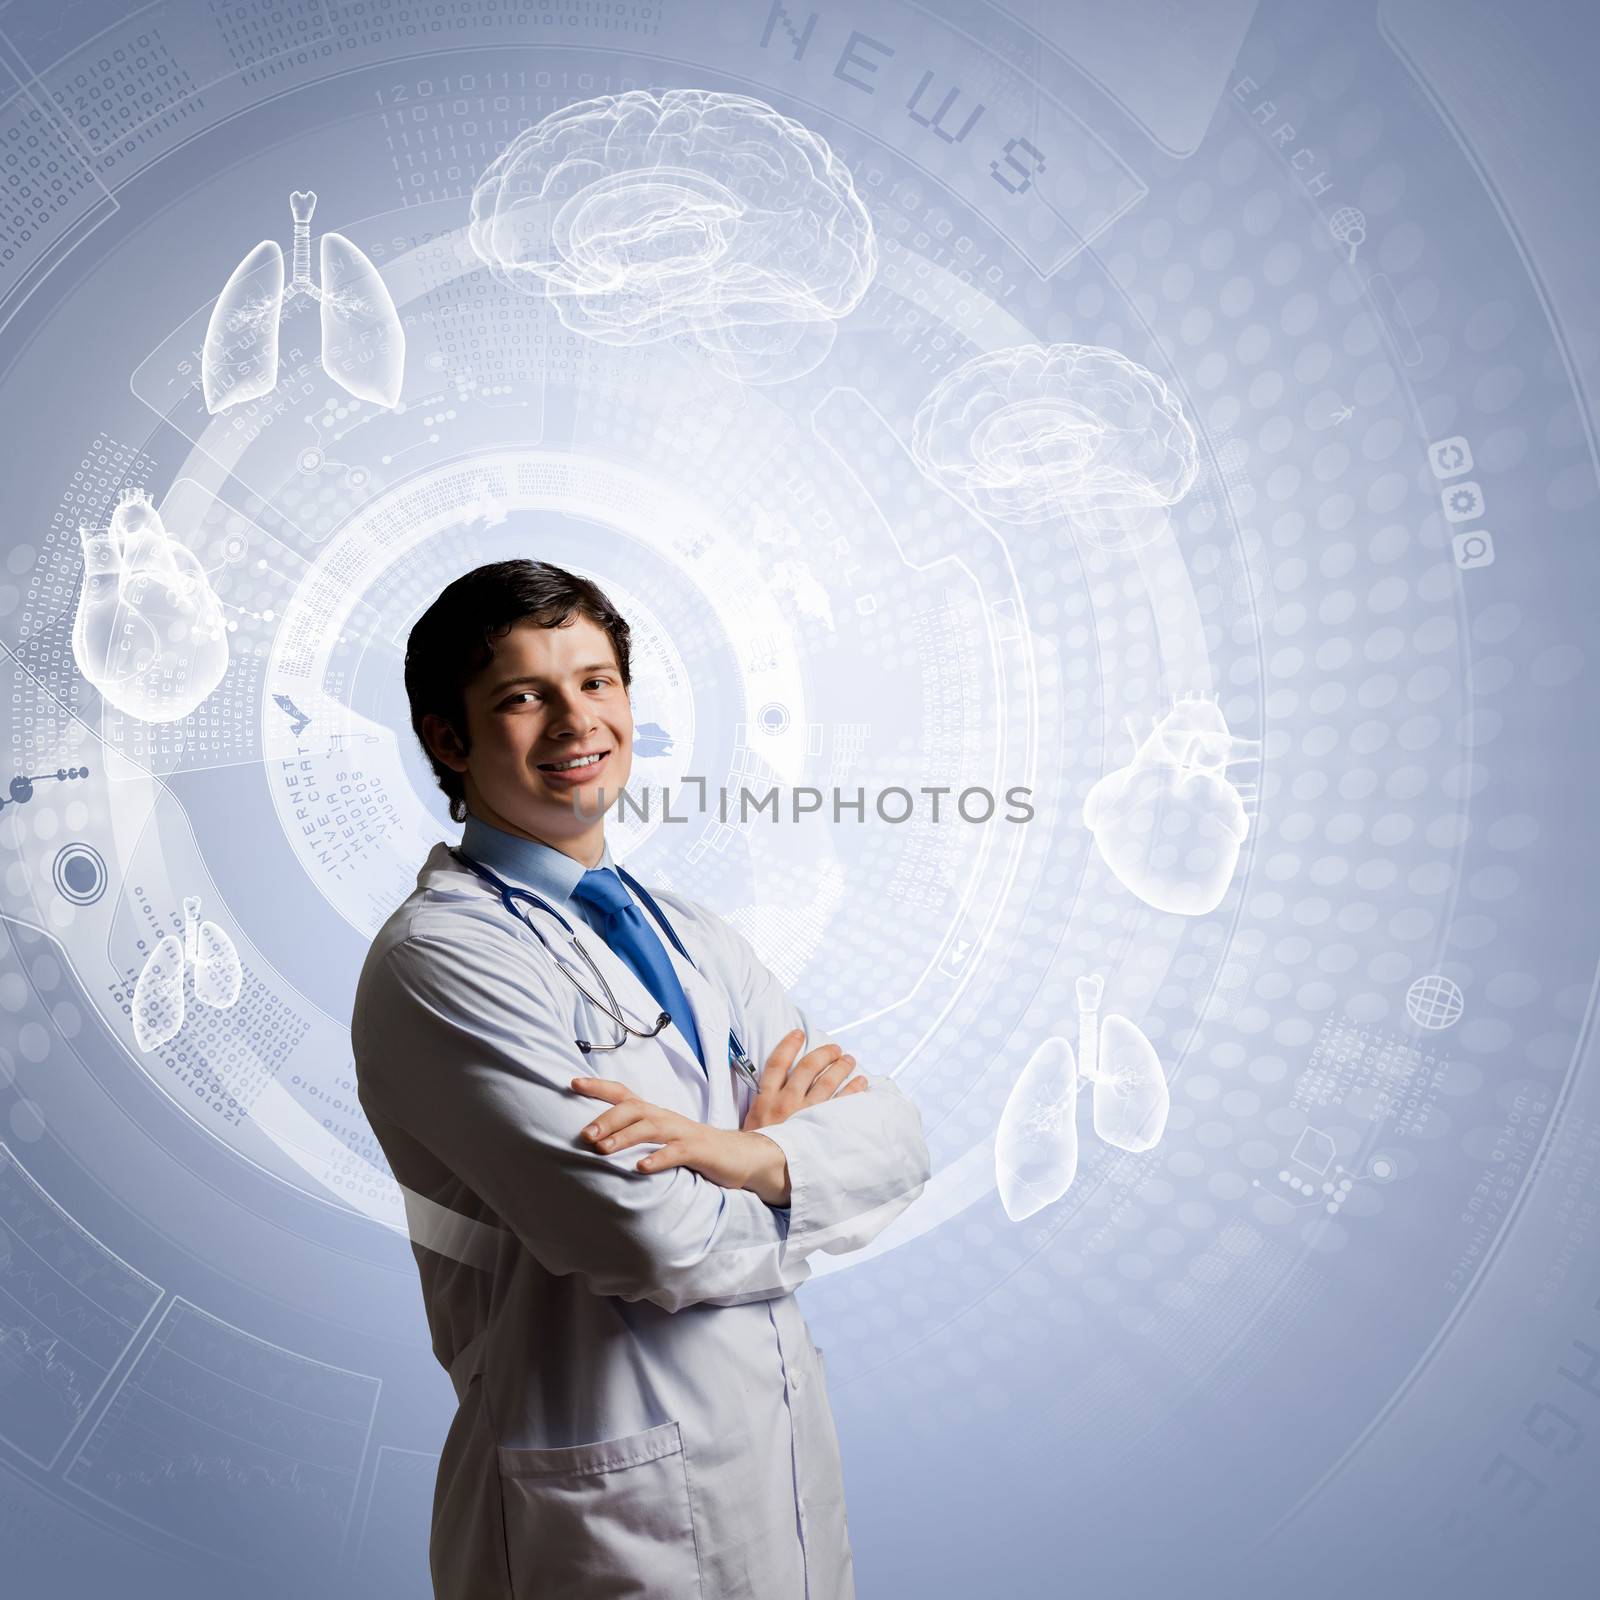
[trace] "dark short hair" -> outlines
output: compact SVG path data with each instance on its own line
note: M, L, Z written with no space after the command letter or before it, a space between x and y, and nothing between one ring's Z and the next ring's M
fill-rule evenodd
M496 642L518 623L530 620L542 628L563 626L577 613L600 627L611 641L625 688L630 684L630 626L602 590L590 581L546 562L518 559L483 565L452 581L417 620L408 637L403 669L413 730L447 799L452 820L464 823L467 813L462 776L437 760L422 735L422 720L428 713L442 717L455 730L464 751L470 749L464 689L493 659Z

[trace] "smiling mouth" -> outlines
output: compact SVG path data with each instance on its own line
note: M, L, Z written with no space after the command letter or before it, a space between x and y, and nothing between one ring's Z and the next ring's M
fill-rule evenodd
M581 771L599 764L609 752L595 752L590 754L560 761L538 764L539 770L549 772L564 772Z

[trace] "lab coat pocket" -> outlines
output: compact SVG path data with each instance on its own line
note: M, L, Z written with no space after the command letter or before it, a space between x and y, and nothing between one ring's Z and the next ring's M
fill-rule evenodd
M508 1550L515 1600L581 1595L594 1600L623 1595L665 1600L703 1595L686 1457L678 1422L670 1421L634 1434L598 1442L558 1448L497 1447Z

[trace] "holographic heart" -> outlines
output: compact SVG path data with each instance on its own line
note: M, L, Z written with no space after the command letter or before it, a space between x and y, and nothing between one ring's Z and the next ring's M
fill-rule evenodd
M1229 766L1259 757L1259 742L1233 738L1215 701L1196 695L1183 695L1141 741L1135 732L1136 751L1132 762L1100 779L1086 798L1083 815L1103 859L1124 886L1157 910L1200 916L1215 909L1225 895L1249 827L1242 791L1226 775Z
M167 532L150 498L140 490L123 496L107 529L80 528L86 573L72 632L72 649L79 671L112 705L131 716L154 723L175 721L191 714L219 684L230 661L226 624L218 601L195 554Z

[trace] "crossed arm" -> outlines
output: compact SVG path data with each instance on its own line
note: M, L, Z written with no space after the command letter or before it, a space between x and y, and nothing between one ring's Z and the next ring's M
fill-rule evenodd
M800 1056L806 1030L797 1027L783 1037L768 1059L741 1131L718 1128L641 1099L621 1080L575 1077L571 1084L578 1093L612 1102L582 1133L595 1149L610 1152L648 1141L659 1141L661 1147L637 1161L638 1170L658 1171L677 1166L688 1167L722 1187L749 1190L772 1206L788 1207L792 1196L784 1147L761 1130L783 1122L799 1109L868 1089L864 1075L839 1086L855 1065L855 1059L830 1042Z
M840 1253L864 1245L919 1195L930 1174L918 1110L889 1078L862 1078L870 1088L805 1105L760 1130L708 1130L779 1147L790 1197L786 1214L748 1188L724 1186L686 1165L642 1167L624 1145L601 1151L583 1130L595 1121L596 1100L571 1086L584 1061L561 1022L571 1006L497 929L468 923L448 939L416 932L388 952L364 992L356 1029L360 1098L375 1126L386 1119L419 1144L487 1206L550 1273L579 1275L596 1294L648 1300L672 1312L696 1303L734 1304L786 1294L810 1275L809 1255L818 1250ZM746 1008L783 1003L798 1025L799 1013L745 943L743 970L752 974ZM770 1193L777 1187L775 1166L749 1175ZM743 942L735 930L721 927L718 937Z

